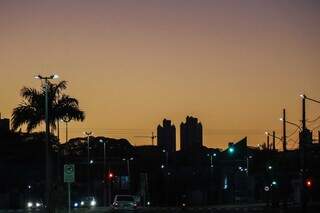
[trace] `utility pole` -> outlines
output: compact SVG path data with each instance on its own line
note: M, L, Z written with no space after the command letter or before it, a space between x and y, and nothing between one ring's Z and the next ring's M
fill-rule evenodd
M306 99L305 95L302 95L302 130L300 134L299 146L300 160L300 171L301 179L301 189L300 193L301 211L304 212L305 212L307 206L306 195L306 188L304 184L305 176L306 176L305 171L305 151L307 139L307 131L308 131L306 127Z
M306 130L306 107L305 96L303 96L302 101L302 127L303 131Z
M272 138L273 138L272 145L272 150L275 151L275 142L276 136L275 135L275 131L273 131Z
M283 109L283 118L282 116L283 120L283 139L282 137L283 141L283 151L286 152L287 150L286 143L287 145L286 138L286 111L287 110Z
M270 138L268 134L267 137L267 150L270 150Z

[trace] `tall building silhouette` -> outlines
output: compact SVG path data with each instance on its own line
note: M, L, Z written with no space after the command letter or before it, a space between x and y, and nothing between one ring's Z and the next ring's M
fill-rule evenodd
M1 117L1 113L0 116L0 134L7 133L10 131L10 120L5 118L3 120Z
M198 120L198 119L191 116L187 116L186 121L185 123L181 123L180 128L180 146L182 151L197 149L201 148L203 143L202 134L202 125Z
M163 126L159 125L158 124L157 131L157 145L162 148L168 151L168 153L172 153L176 151L176 129L174 125L172 124L170 120L164 119L163 122Z

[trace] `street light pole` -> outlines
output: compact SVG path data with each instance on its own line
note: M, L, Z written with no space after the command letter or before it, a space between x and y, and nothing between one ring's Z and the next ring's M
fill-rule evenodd
M134 158L130 157L132 158L126 158L128 159L124 158L123 157L123 161L126 161L127 166L128 180L128 191L131 192L131 184L130 169L130 161L134 160Z
M290 124L297 127L298 128L302 131L302 128L297 124L284 119L285 118L280 118L280 121L282 121L286 123Z
M274 130L272 136L273 140L272 145L272 150L275 151L275 143L276 135L275 137L275 132Z
M165 163L168 168L169 164L168 166L169 163L169 154L167 150L163 149L162 152L165 153Z
M300 157L300 161L301 181L301 204L302 210L303 212L306 208L307 204L306 197L305 193L306 189L304 185L305 173L305 166L306 168L305 161L305 150L307 130L306 125L306 96L304 95L300 95L300 96L302 99L302 130L300 134L299 147Z
M67 143L68 141L68 124L71 120L70 116L69 118L68 115L67 115L65 116L64 116L62 120L63 120L64 123L65 121L66 129L66 134L65 132L66 136L65 135L66 138L65 142Z
M87 195L90 196L90 137L92 134L92 132L84 132L84 133L87 137L87 182L88 180L87 187Z
M35 76L36 79L40 79L42 81L43 79L45 86L45 117L46 133L45 152L46 171L46 175L45 194L45 203L47 207L46 211L48 211L49 206L50 207L49 203L50 199L51 181L50 176L51 170L50 163L50 154L49 147L50 149L49 142L50 126L49 122L48 101L48 88L49 80L58 78L59 76L55 74L48 76L43 76L39 75Z
M275 135L275 131L271 132L273 133L271 135L270 133L266 131L265 134L268 136L272 136L273 141L272 144L272 150L275 151L275 139L279 139L281 142L282 138L280 138Z
M106 177L107 179L106 170L106 141L105 141L101 139L100 138L99 142L103 143L103 160L104 158L103 163L103 179L104 177L103 181L104 185L103 190L103 205L106 206Z
M286 137L286 109L283 109L283 151L285 152L287 151L286 144L287 144Z

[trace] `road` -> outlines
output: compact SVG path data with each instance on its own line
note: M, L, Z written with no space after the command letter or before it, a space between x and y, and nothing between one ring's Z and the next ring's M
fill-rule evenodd
M195 207L189 207L184 209L175 207L161 207L139 208L137 213L164 213L187 212L194 213L192 212L203 213L233 213L231 212L238 213L250 213L248 212L257 213L300 213L301 211L300 207L294 206L288 207L288 209L266 207L265 204L254 204L250 205L223 205L217 206ZM108 213L113 211L108 207L97 207L92 209L78 209L72 210L72 213ZM0 213L6 212L7 213L25 212L28 213L43 213L39 210L28 211L22 210L0 210ZM310 213L318 213L320 208L320 204L310 205L307 212ZM67 211L58 211L55 213L67 213Z

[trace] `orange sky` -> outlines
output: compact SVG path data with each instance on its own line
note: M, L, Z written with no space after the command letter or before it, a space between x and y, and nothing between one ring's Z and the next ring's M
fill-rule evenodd
M20 102L19 91L23 86L40 87L40 82L32 78L36 74L58 73L63 80L69 81L67 93L79 99L81 108L85 111L87 116L84 123L70 123L70 136L81 136L83 131L90 130L97 135L128 138L134 144L147 144L151 141L132 137L136 135L147 135L156 130L156 126L165 118L171 119L177 127L177 134L179 134L179 126L188 114L199 118L204 127L204 145L211 147L226 147L227 143L248 136L250 145L255 145L265 140L264 131L274 129L281 135L281 124L278 119L281 115L283 106L287 108L288 118L294 122L300 122L300 100L298 95L303 92L312 97L320 99L320 2L315 0L294 1L284 0L253 1L249 0L234 1L168 0L115 0L111 1L93 0L88 1L82 0L28 1L0 0L0 111L4 117L10 117L13 108ZM320 114L319 105L308 103L308 116L310 120ZM312 124L316 127L320 122ZM294 129L289 128L289 133Z

